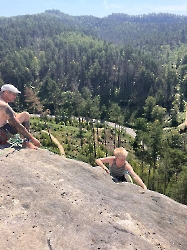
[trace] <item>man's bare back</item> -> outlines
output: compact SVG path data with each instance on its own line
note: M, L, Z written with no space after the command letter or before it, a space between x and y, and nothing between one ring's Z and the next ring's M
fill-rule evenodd
M1 95L0 97L0 127L1 127L6 124L8 120L8 116L6 112L6 108L9 106L10 110L11 108L8 104L2 100L1 99ZM12 112L14 112L13 109Z

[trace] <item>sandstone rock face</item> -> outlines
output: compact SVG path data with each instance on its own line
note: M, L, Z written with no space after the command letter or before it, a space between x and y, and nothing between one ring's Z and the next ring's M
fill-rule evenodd
M23 149L19 150L13 149L0 149L0 165L1 169L0 180L0 250L94 250L98 249L105 250L150 250L163 249L167 250L178 249L183 250L187 249L187 207L174 201L167 197L158 193L148 190L143 193L141 188L136 185L129 183L123 183L117 184L113 182L108 174L99 167L93 167L88 164L74 160L64 158L42 149L36 150Z

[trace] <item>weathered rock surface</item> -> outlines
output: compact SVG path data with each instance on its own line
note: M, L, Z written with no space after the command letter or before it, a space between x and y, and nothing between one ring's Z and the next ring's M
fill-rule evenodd
M142 189L134 184L126 183L114 184L108 174L98 167L92 167L88 164L81 162L61 157L42 149L36 150L23 149L19 150L9 149L0 150L0 165L1 169L0 182L0 250L94 250L98 249L105 250L147 250L166 249L183 250L187 249L187 207L174 201L167 197L158 193L147 190L145 193L141 193Z

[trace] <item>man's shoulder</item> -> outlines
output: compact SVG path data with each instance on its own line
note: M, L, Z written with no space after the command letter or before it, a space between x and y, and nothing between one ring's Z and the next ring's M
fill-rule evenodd
M1 105L6 104L6 105L9 104L5 102L1 97L0 95L0 104L3 104Z
M8 103L7 103L2 100L0 100L0 107L6 107L4 108L9 107L10 107Z
M13 112L14 113L13 109L9 106L9 104L5 102L0 100L0 112L3 113L1 112L5 113L9 113L9 114Z

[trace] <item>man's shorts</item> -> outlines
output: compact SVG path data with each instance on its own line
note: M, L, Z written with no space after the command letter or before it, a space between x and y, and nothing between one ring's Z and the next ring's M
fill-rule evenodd
M115 182L127 182L127 181L124 175L122 176L112 176L112 180Z
M6 144L7 142L12 136L13 135L17 134L18 132L15 128L8 123L6 124L2 127L0 127L0 144Z
M129 173L125 172L123 176L112 176L112 180L115 182L128 182L133 183L133 181Z

